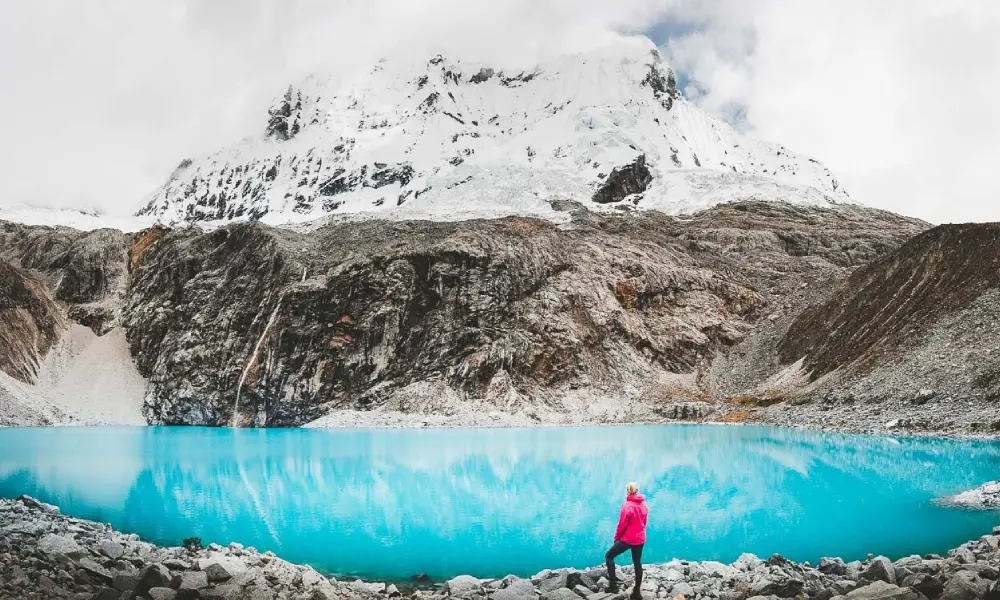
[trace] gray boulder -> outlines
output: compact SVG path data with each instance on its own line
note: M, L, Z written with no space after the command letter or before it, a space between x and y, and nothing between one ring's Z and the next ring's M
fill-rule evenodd
M461 597L472 593L478 591L484 582L477 578L467 575L461 575L448 580L445 584L443 589L449 595Z
M543 594L561 588L569 588L568 573L564 572L553 572L548 578L541 580L538 584L539 591Z
M835 557L824 557L820 559L817 569L822 573L830 575L837 575L841 576L846 575L847 567L842 559Z
M146 595L149 590L156 587L168 587L172 578L169 572L163 565L158 564L154 564L146 567L140 572L138 578L134 591L135 596L141 596Z
M846 600L924 600L921 594L909 588L901 588L895 585L882 581L877 581L866 586L856 589L845 596Z
M215 558L203 559L199 561L200 570L204 571L210 583L227 581L239 575L243 574L246 570L246 565L237 559L228 557L217 557Z
M574 589L578 586L581 585L593 592L598 590L595 580L592 579L584 573L578 572L570 572L567 576L567 580L566 587L570 589Z
M111 559L115 560L122 557L124 553L124 548L120 543L110 540L103 540L99 546L99 551L104 555Z
M936 577L927 573L915 573L905 577L900 582L902 586L912 588L916 590L929 598L938 598L944 589L944 584Z
M181 573L181 579L179 583L178 589L191 590L199 590L208 587L209 583L206 573L199 571L189 571Z
M491 597L495 600L528 600L536 597L535 589L530 580L518 580L513 582L505 588L493 593ZM566 589L564 588L555 588L558 589ZM571 593L570 590L565 590Z
M752 595L765 596L773 595L783 598L790 598L796 596L802 591L805 584L804 580L790 576L783 572L772 569L770 573L765 576L760 576L751 583L749 591Z
M989 590L991 582L970 571L958 571L946 583L943 590L938 600L976 600L984 597Z
M156 587L151 589L147 592L147 596L152 600L175 600L177 593L175 590L164 587Z
M43 553L52 557L63 555L71 557L78 557L84 555L84 550L75 540L72 536L52 534L47 534L41 538L38 543L38 550Z
M85 557L79 561L80 567L89 574L102 582L109 584L113 582L114 577L112 573L92 559Z
M891 561L886 556L879 556L874 558L869 566L860 574L864 578L874 582L881 581L895 585L896 583L895 569Z
M750 572L758 568L763 562L762 560L752 553L742 553L739 557L732 565L735 568L744 572Z
M579 593L567 588L559 588L546 593L541 596L542 600L578 600L582 597L587 597L579 595ZM591 592L582 586L577 586L586 591L588 596Z
M88 600L119 600L120 594L117 590L110 588L103 588L90 596Z
M200 594L203 600L246 600L241 587L233 584L222 584L201 591Z

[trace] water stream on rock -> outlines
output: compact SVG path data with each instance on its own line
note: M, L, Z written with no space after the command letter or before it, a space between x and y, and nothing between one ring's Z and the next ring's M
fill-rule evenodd
M176 428L170 427L0 428L0 495L13 498L24 492L60 506L67 514L106 522L160 544L177 545L189 535L220 543L238 541L329 572L399 580L421 572L438 578L465 572L482 576L529 575L543 568L598 565L612 537L626 481L639 481L651 510L645 562L661 562L674 558L732 561L743 551L815 561L827 554L854 560L874 551L893 557L943 551L989 531L1000 515L939 506L932 501L999 477L1000 443L983 441L856 436L756 427L675 425L655 426L470 430L355 430Z

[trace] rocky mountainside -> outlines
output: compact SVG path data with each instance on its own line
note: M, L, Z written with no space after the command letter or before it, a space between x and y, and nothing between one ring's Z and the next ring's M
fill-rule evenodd
M426 420L459 424L623 422L703 417L719 408L711 403L734 394L714 367L751 342L777 336L811 301L823 301L855 268L888 255L926 225L896 215L852 205L828 208L757 202L722 205L683 219L652 212L616 216L596 214L575 203L556 204L567 224L524 217L453 222L371 221L329 224L305 233L246 221L211 230L153 228L135 235L4 225L0 257L33 273L68 317L101 333L124 330L131 362L146 381L142 411L149 423L276 426L370 422L413 424ZM781 366L774 350L753 374Z
M794 364L779 377L763 386L762 392L787 396L794 404L795 419L821 425L863 421L880 430L904 429L917 431L968 430L991 434L1000 431L1000 279L1000 223L939 226L913 238L896 251L860 269L839 285L828 300L805 309L790 325L776 347L781 364ZM800 386L792 390L775 389L773 383L798 380ZM775 411L768 418L787 423L786 411Z
M313 76L289 86L262 118L260 133L207 156L182 160L167 182L149 198L139 214L158 217L162 222L260 220L273 224L314 219L325 215L372 214L399 219L450 220L518 215L565 219L552 202L571 200L600 212L650 208L673 214L696 212L720 202L757 199L823 205L850 200L828 169L815 160L795 154L784 147L750 139L686 101L677 89L673 72L663 62L653 43L645 38L622 38L596 51L563 57L527 70L469 63L440 56L414 61L381 62L353 77Z

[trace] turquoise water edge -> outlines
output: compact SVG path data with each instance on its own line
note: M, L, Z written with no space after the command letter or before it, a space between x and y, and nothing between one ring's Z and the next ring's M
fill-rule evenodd
M229 429L169 427L0 428L0 496L13 497L25 493L60 506L63 513L104 522L162 545L177 545L189 535L224 544L235 540L333 574L400 580L419 573L441 578L463 573L481 576L530 575L544 568L598 565L612 539L625 482L638 481L651 509L645 563L676 559L733 561L742 551L816 562L823 555L863 559L868 552L895 557L943 551L988 532L998 515L937 505L933 500L999 478L1000 443L988 441L861 436L758 427L666 425L576 428L404 430Z

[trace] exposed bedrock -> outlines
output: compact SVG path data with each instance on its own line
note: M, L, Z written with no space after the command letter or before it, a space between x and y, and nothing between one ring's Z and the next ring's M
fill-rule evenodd
M134 265L123 319L138 368L150 381L145 407L150 422L285 426L303 424L336 409L449 411L472 399L505 412L531 414L540 409L559 411L567 398L608 397L622 403L640 401L647 411L700 394L710 361L743 340L771 314L797 311L815 288L817 295L858 266L886 254L924 227L922 223L853 205L826 209L759 203L720 206L685 220L652 213L616 218L581 212L568 228L529 218L446 223L373 221L330 225L305 234L252 223L233 224L205 234L194 228L164 232ZM412 398L416 386L424 392L416 407Z

